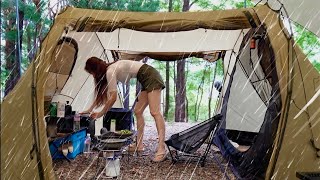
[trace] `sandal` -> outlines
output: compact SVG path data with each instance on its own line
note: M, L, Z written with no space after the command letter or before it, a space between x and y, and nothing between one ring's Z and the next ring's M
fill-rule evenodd
M151 160L154 162L162 162L166 160L167 158L168 152L169 154L168 150L165 150L165 152L160 154L155 154L155 157Z

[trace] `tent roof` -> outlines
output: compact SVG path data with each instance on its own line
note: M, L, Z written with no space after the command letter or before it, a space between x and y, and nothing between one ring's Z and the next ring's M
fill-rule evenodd
M75 20L73 28L77 31L94 32L109 32L119 28L126 28L140 31L155 32L170 32L194 30L199 28L221 30L229 30L250 28L255 25L254 21L250 20L251 14L255 14L252 9L222 10L218 11L196 12L126 12L114 11L92 10L69 7L56 18L67 20L71 18Z
M298 23L312 32L319 37L320 37L320 10L319 12L320 6L320 1L318 0L302 0L304 1L298 0L253 0L253 2L258 3L258 2L263 3L268 2L269 6L273 9L275 10L279 10L283 4L288 14L289 18L293 21Z

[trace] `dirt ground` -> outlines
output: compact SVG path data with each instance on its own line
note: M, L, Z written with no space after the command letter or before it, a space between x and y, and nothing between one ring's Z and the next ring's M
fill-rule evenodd
M173 164L171 162L170 155L164 162L156 163L152 162L151 159L155 151L157 142L157 132L154 122L147 122L146 124L144 141L145 147L145 153L142 155L123 155L120 161L121 168L120 169L120 176L114 179L129 180L137 179L154 180L158 180L167 179L171 180L182 179L204 180L213 179L235 179L231 172L227 166L227 162L223 160L221 156L215 147L212 147L208 156L205 166L201 167L196 160L180 162ZM98 158L98 153L94 152L91 156L82 154L77 156L71 163L63 159L53 161L54 169L57 177L64 180L69 179L71 180L76 179L107 179L104 173L103 168L106 161L103 157ZM169 138L173 134L181 131L193 125L192 123L167 123L166 128L166 138ZM204 144L198 151L198 153L202 153L206 147ZM217 162L220 162L220 167Z

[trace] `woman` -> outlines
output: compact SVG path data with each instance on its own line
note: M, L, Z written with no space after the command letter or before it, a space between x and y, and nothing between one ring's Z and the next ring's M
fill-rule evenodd
M160 162L166 159L167 152L164 141L165 141L165 122L160 110L161 92L165 87L165 86L159 72L152 67L141 62L126 60L122 60L110 63L107 63L96 57L91 57L86 61L85 70L94 77L96 98L90 108L82 113L90 113L92 118L96 119L103 116L112 106L115 102L117 98L117 81L125 83L131 79L129 78L136 78L142 84L142 89L134 109L134 112L137 119L137 144L136 151L143 151L144 148L142 143L145 123L143 115L145 108L149 105L151 115L154 117L158 133L159 139L157 150L153 159L154 162ZM104 106L100 112L93 112L94 107Z

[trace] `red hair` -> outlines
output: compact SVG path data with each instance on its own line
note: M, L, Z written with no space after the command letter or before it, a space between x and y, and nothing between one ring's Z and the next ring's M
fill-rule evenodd
M85 69L86 71L92 75L93 75L95 84L95 93L97 106L100 106L106 102L107 98L107 80L106 75L107 67L115 62L109 63L107 63L101 59L100 59L96 57L90 57L86 62Z

